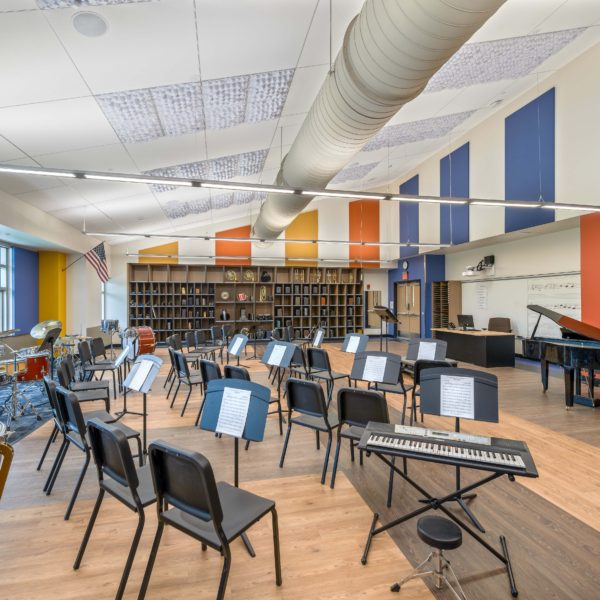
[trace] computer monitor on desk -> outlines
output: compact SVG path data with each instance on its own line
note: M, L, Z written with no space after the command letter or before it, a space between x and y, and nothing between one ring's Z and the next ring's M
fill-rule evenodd
M459 314L457 317L459 327L466 331L468 329L473 330L474 328L474 321L472 315L463 315Z

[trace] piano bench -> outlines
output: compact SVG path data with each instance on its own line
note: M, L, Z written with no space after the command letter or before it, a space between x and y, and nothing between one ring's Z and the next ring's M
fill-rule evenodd
M442 550L448 550L455 549L461 546L462 542L462 533L460 527L450 520L439 516L426 516L419 519L417 523L417 532L421 540L431 547Z

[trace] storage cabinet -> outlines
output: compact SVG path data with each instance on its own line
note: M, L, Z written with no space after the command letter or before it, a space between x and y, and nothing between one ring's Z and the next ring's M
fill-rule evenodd
M432 328L447 328L450 322L457 325L457 315L462 313L462 285L460 281L438 281L432 283L431 291L432 293Z

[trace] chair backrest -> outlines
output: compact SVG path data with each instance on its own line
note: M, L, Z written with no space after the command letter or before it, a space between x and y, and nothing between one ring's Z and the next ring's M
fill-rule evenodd
M224 370L224 378L229 379L234 379L250 381L251 380L250 375L248 371L245 367L239 366L229 365L225 365Z
M179 334L173 334L171 337L172 342L171 345L175 350L182 350L183 347L181 337Z
M113 425L106 424L93 417L88 423L88 435L98 474L98 478L101 483L106 475L121 485L129 487L135 500L139 503L136 491L139 485L139 481L128 440L123 432Z
M71 381L70 376L68 367L63 360L57 367L57 373L59 384L65 388L69 388Z
M175 357L175 351L172 347L168 346L167 347L171 364L171 366L176 372L178 366Z
M63 359L62 362L66 365L69 378L70 381L76 381L76 371L74 362L71 354L67 354Z
M184 336L185 337L185 341L188 351L189 351L196 348L196 339L195 332L193 331L187 331Z
M279 340L283 341L283 339L281 335L281 328L276 328L271 331L271 338L274 340Z
M491 331L510 333L512 332L511 322L511 318L497 317L493 317L489 319L488 326L488 330Z
M67 432L73 432L80 440L81 447L87 447L86 430L86 426L82 411L76 396L74 393L58 385L56 391L59 404L66 412L66 418L65 423ZM76 443L80 441L78 439Z
M434 357L427 360L442 360L446 358L447 347L447 343L446 341L433 338L415 338L408 341L407 355L406 358L410 360L418 360L421 346L421 343L430 344L435 344L435 353Z
M190 378L190 373L189 366L182 351L180 350L175 350L171 348L175 362L175 369L177 373L179 378Z
M294 330L292 325L287 325L284 331L284 340L287 341L291 342L294 338Z
M321 348L308 348L307 351L308 366L310 370L323 370L331 372L331 368L327 351Z
M158 503L159 516L165 501L169 504L185 512L206 522L212 520L218 534L222 538L221 524L223 517L223 513L212 468L207 458L201 454L176 447L158 439L150 444L148 452L153 481Z
M92 355L89 342L86 340L84 340L78 343L78 350L80 358L83 364L92 364Z
M222 378L222 376L219 365L216 362L204 359L199 360L199 367L203 383L207 384L209 381Z
M286 388L288 407L290 413L294 411L307 415L327 418L327 406L324 394L323 389L319 383L312 381L293 378L289 378L286 383Z
M222 344L223 342L223 332L221 327L216 326L212 326L210 329L211 334L212 342L218 344Z
M298 367L306 369L306 362L304 352L300 346L296 346L291 360L290 362L290 366Z
M43 380L44 387L51 407L54 420L56 425L63 434L65 431L66 409L64 412L60 410L59 402L57 396L56 389L57 387L55 382L44 375Z
M106 358L106 351L105 346L103 341L101 337L97 337L92 339L91 348L92 355L94 359L99 358L97 357L102 357Z
M207 339L206 330L197 330L193 333L195 334L196 346L197 347L204 345L207 345Z
M453 368L452 364L442 360L417 360L414 365L414 381L415 385L419 385L421 372L427 369L434 368Z
M389 423L389 415L387 402L382 393L372 390L366 390L358 388L343 388L338 391L337 400L339 422L360 427L365 427L369 421L384 423Z

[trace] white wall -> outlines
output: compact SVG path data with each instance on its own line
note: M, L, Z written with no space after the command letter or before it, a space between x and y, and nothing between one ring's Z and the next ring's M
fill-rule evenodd
M101 282L96 272L80 254L68 254L67 259L67 266L77 260L66 272L67 288L67 313L66 334L85 334L88 328L100 327L101 317Z

